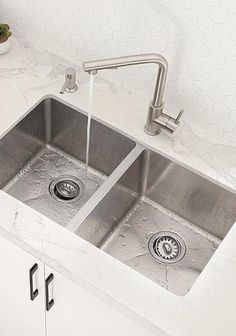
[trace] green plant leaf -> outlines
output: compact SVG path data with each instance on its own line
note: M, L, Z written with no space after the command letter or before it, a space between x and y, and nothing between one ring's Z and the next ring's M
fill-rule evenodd
M0 43L2 43L6 41L12 34L12 32L10 30L10 26L7 24L0 24Z

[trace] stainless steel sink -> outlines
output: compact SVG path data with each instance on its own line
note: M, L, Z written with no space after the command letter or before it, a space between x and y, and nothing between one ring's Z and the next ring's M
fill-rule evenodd
M177 295L186 295L227 233L236 219L236 195L212 183L196 174L161 156L148 150L144 150L141 154L120 179L88 216L77 228L76 234L108 253Z
M0 187L11 195L64 226L67 224L118 166L135 146L134 142L93 119L92 119L88 179L85 178L85 161L87 116L53 99L46 99L37 106L4 137L0 141Z
M44 100L0 140L0 188L73 232L168 290L178 295L186 295L222 241L236 219L236 195L173 162L166 158L140 145L96 120L92 120L88 179L85 175L85 161L87 116L51 98Z

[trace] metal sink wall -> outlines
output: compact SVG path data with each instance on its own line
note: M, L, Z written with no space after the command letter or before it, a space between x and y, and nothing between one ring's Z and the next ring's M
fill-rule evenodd
M152 151L143 147L119 133L93 119L91 125L90 153L88 175L85 175L85 163L87 116L51 98L43 101L0 140L0 188L73 232L168 290L178 295L184 295L188 293L196 280L222 241L236 219L236 195Z
M134 142L93 119L91 123L91 133L88 179L85 178L85 164L87 116L53 99L46 99L41 103L0 140L0 188L6 191L13 196L39 211L62 225L66 225L103 183L135 146ZM75 181L79 180L78 184L80 195L75 201L72 199L66 202L53 196L54 189L50 191L49 185L56 179L62 178L66 181L70 180Z
M103 199L93 210L87 218L77 227L76 234L143 274L162 286L178 295L184 295L188 293L197 278L208 262L236 219L236 195L231 193L173 162L149 150L145 150L137 159ZM169 250L164 250L165 244Z

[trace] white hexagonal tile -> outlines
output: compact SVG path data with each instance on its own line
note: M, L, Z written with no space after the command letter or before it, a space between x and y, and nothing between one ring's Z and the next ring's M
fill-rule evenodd
M225 134L225 138L236 139L236 88L236 4L235 0L167 0L160 2L145 0L104 0L89 2L85 0L68 0L58 6L58 0L42 0L38 2L34 0L9 0L1 3L0 19L9 22L12 26L14 35L27 40L35 44L41 49L45 48L76 63L93 58L102 58L135 53L158 52L164 55L169 63L169 68L167 88L165 96L169 108L174 114L182 106L186 108L187 118L193 123L221 136ZM134 69L127 68L115 73L100 74L116 85L134 92L140 93L148 97L152 95L156 71L156 67L146 66Z

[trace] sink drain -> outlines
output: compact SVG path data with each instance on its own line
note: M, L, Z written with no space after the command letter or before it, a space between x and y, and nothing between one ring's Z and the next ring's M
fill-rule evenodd
M152 256L158 261L162 263L175 263L181 260L184 256L186 252L186 246L184 241L180 236L173 232L167 231L162 231L154 234L149 240L148 244L149 250Z
M78 200L83 196L84 190L84 186L81 180L73 176L67 175L69 176L61 176L56 178L50 183L49 187L49 191L52 197L58 201L65 202L74 202Z

